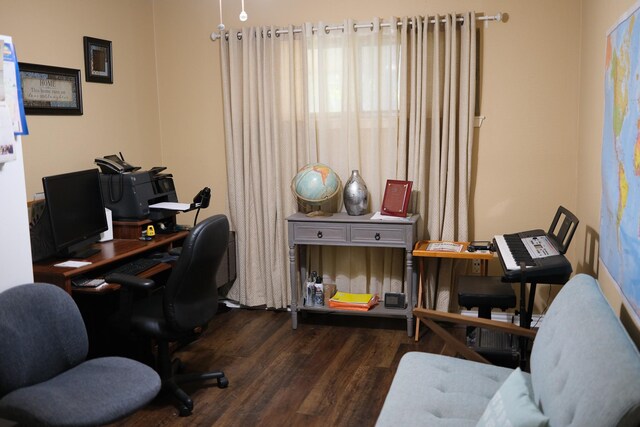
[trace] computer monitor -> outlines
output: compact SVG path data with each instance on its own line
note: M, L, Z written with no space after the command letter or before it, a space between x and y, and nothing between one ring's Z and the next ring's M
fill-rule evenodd
M100 233L108 229L108 227L99 179L99 171L95 169L81 171L46 177L42 177L46 205L51 226L53 242L58 256L73 258L85 258L100 250L90 247L90 245L99 240Z

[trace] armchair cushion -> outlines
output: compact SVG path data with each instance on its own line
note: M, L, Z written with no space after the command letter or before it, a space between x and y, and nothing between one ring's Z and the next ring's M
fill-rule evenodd
M475 426L492 397L512 371L511 369L434 354L415 352L409 352L402 357L389 392L393 399L387 398L377 422L377 426L453 426L451 427Z
M544 427L548 425L549 419L539 409L533 402L533 393L530 376L517 368L512 373L493 396L478 423L477 427L511 426L512 427Z
M160 380L152 369L135 361L119 357L105 357L86 361L44 382L17 389L0 399L0 410L4 418L19 420L26 425L48 425L52 420L61 425L97 425L109 423L128 415L155 397L160 388ZM118 394L114 395L114 390L118 390Z

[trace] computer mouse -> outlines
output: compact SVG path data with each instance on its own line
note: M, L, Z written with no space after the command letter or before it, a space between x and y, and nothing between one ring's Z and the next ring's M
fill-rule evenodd
M154 253L150 255L149 258L154 259L159 259L163 258L168 255L165 253Z

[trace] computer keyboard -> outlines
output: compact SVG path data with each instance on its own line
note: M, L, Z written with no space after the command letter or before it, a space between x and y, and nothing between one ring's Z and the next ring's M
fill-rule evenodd
M139 258L115 268L107 272L105 276L110 275L108 274L118 273L130 275L137 275L161 263L161 261L157 259L145 258Z

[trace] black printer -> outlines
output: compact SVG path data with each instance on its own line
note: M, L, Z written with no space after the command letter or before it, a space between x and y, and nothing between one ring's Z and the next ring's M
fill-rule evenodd
M122 160L115 162L116 156L107 156L107 158L95 159L101 170L100 179L102 194L105 206L112 211L113 220L136 220L149 219L153 221L160 221L177 213L161 209L150 209L150 205L162 202L178 202L172 175L161 173L165 167L155 167L147 171L140 171L138 167L133 167Z

